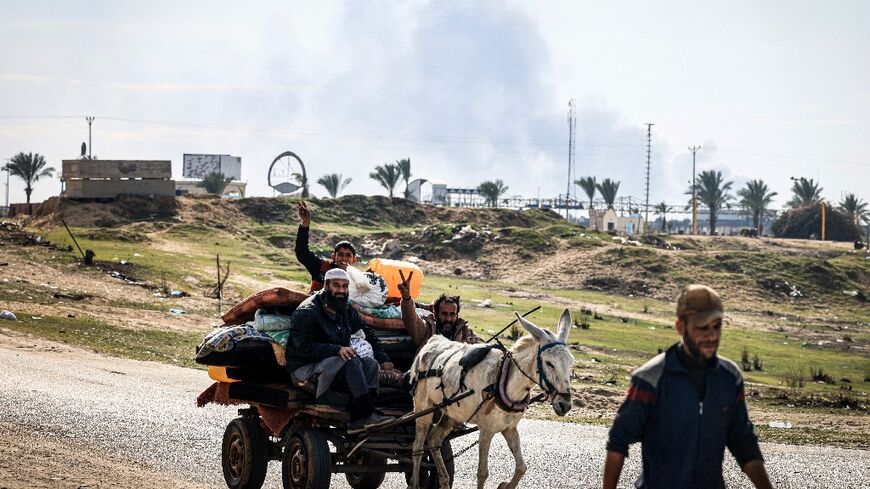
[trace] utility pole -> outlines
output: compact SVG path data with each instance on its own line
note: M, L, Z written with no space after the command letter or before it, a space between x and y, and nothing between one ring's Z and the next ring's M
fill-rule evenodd
M693 158L692 173L693 173L692 180L692 201L693 215L692 222L693 236L697 237L698 230L697 221L697 207L696 184L696 153L700 148L700 146L689 147L689 150L692 151Z
M8 212L9 204L9 193L10 185L9 181L10 171L7 165L4 165L1 170L7 173L7 177L5 187L5 207L7 208L7 212Z
M647 127L647 149L646 172L645 199L644 233L646 235L648 224L649 202L650 177L651 159L651 128L655 123L646 123Z
M88 151L88 159L92 159L92 141L91 136L92 122L94 121L95 117L91 116L86 116L86 120L88 123L89 128Z
M575 147L575 131L576 127L575 104L575 99L570 99L568 104L569 108L567 120L569 127L568 169L568 176L566 196L566 222L569 217L569 206L572 181L572 171L574 171Z

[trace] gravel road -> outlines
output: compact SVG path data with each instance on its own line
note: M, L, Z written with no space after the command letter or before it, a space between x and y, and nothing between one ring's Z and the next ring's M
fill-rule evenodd
M210 406L195 408L195 397L211 383L203 371L101 356L34 338L24 338L0 328L0 437L10 443L0 451L0 489L47 487L136 487L223 488L219 449L224 428L235 415L235 408ZM599 487L606 433L605 427L531 420L520 425L529 470L520 487L557 488ZM776 488L870 488L870 451L766 444L762 446ZM489 488L508 478L514 464L501 437L493 443ZM476 447L458 459L455 488L475 487ZM727 456L726 479L730 487L746 487L747 481ZM620 487L629 487L639 471L637 455L630 458ZM265 488L280 488L280 465L272 464ZM383 488L405 488L403 476L390 474ZM454 441L454 449L461 449L474 441L474 435ZM342 476L334 477L332 487L348 488Z

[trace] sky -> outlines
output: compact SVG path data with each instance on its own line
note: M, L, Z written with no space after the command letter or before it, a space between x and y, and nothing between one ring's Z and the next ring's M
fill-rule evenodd
M274 156L291 150L304 160L315 196L327 195L316 179L331 172L353 178L345 193L386 194L368 175L375 166L410 157L413 176L464 188L499 177L509 186L508 195L554 197L568 187L568 100L576 99L576 175L620 180L620 196L644 197L647 122L652 125L650 203L684 204L692 170L691 146L698 146L696 171L718 170L739 190L749 179L762 179L778 194L773 207L782 207L790 197L791 176L819 180L825 198L835 202L851 192L870 202L870 1L616 1L606 2L434 1L430 2L0 1L0 163L20 151L41 153L59 173L61 160L76 158L89 133L85 116L94 116L92 153L100 159L171 159L174 177L180 177L183 153L231 154L242 157L242 180L248 182L248 195L272 195L265 176ZM59 194L61 183L57 177L36 183L34 202ZM24 202L23 183L11 178L11 202Z

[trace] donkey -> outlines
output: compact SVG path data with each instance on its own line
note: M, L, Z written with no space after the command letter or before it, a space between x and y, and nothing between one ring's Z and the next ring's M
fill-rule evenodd
M416 420L416 434L412 453L413 469L410 488L417 489L421 462L425 445L437 467L440 489L447 489L450 485L449 476L439 447L456 424L473 423L479 427L479 464L477 474L477 488L482 489L489 474L488 459L491 441L496 432L502 434L515 459L515 469L512 479L499 485L498 489L514 489L527 470L522 454L517 426L530 402L530 390L536 386L540 387L557 415L564 416L572 407L570 375L574 360L565 343L571 324L570 312L566 309L561 316L557 335L539 327L517 315L520 324L530 334L519 339L511 350L503 352L486 345L471 345L450 341L440 335L434 335L423 347L415 358L410 373L410 379L414 387L414 410L418 412L472 388L473 394L432 414L422 416ZM470 367L468 359L478 357L476 364ZM434 416L440 417L433 425Z

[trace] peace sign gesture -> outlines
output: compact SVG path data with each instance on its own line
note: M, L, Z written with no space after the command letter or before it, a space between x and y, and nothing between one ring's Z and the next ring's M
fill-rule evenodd
M308 208L306 203L300 200L297 204L297 209L300 221L303 227L309 227L311 218L311 212Z
M407 278L404 275L403 271L400 268L399 273L402 281L397 284L397 287L401 294L403 300L411 300L410 287L410 283L413 276L413 271L410 272Z

